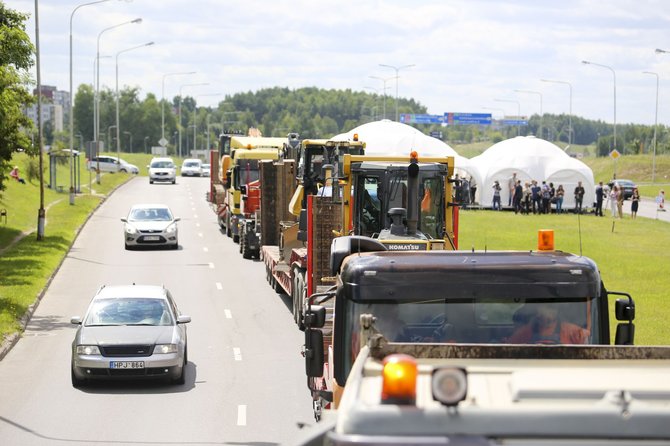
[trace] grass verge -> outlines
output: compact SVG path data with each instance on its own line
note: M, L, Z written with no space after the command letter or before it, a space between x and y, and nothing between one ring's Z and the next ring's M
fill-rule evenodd
M554 229L557 249L577 254L581 252L595 261L600 270L602 279L607 289L614 291L624 291L630 293L636 301L636 344L655 345L670 345L670 326L666 323L670 316L670 305L667 300L667 291L670 287L670 275L667 268L670 263L670 226L665 222L642 218L617 220L585 214L579 218L574 214L560 215L516 215L510 212L476 211L465 211L460 214L459 248L468 250L473 248L479 250L535 250L537 245L537 233L539 229ZM610 310L612 316L613 303Z

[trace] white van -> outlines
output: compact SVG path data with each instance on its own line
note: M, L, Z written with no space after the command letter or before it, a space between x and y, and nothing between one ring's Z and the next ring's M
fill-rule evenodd
M181 176L196 176L200 177L203 173L202 166L202 161L199 159L184 159L181 169Z

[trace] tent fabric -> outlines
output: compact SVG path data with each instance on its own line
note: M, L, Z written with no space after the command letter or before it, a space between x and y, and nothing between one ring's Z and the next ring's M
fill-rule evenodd
M358 140L366 143L365 154L372 155L407 156L412 150L416 150L420 160L422 156L435 157L454 156L455 168L467 173L470 169L470 163L468 159L457 154L455 150L442 141L427 135L411 126L386 119L364 124L353 129L348 132L333 136L331 140L353 141L354 134L358 134Z
M508 181L515 172L523 184L535 179L540 186L543 180L548 184L552 182L555 188L562 184L565 191L563 209L572 209L575 205L574 190L580 180L585 190L583 202L583 207L591 207L595 201L595 184L592 170L584 163L568 155L559 147L547 141L531 136L520 136L496 143L480 155L469 160L478 180L477 200L482 207L492 207L493 185L497 179L502 187L501 196L502 205L507 205L509 196Z

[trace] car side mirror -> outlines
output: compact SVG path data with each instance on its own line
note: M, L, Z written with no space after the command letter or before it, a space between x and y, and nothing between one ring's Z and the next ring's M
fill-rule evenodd
M121 218L120 220L125 223L127 223L127 219L125 218Z
M180 221L182 219L178 217L176 219L175 217L173 221L176 222Z
M179 315L177 319L177 324L183 324L190 323L191 321L191 317L186 315Z
M72 316L70 320L70 323L76 325L81 325L82 321L80 316Z

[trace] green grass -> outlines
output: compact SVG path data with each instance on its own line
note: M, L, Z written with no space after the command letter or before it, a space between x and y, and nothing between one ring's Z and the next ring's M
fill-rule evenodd
M33 304L44 288L49 278L64 257L73 241L77 230L102 199L101 195L105 195L129 178L127 174L105 174L101 176L101 184L97 184L93 175L93 189L97 195L90 195L88 187L88 174L82 166L82 194L76 195L74 207L69 204L69 165L65 163L57 167L56 176L59 186L64 185L64 193L44 187L44 206L46 210L45 238L41 241L36 240L36 231L38 211L40 207L39 179L29 180L25 174L28 170L29 158L24 154L16 154L11 163L19 166L27 184L21 184L11 179L6 182L7 189L0 194L0 209L7 209L7 223L3 219L0 223L0 250L4 250L0 257L0 338L20 330L20 321L29 306ZM17 243L12 245L13 241L23 233L29 233ZM48 173L43 176L46 184L49 180ZM48 157L45 157L45 165L48 165Z
M599 267L602 279L607 289L614 291L624 291L630 293L636 301L636 344L657 345L670 345L670 303L667 299L667 291L670 287L670 275L667 270L670 265L670 251L668 243L670 239L670 225L665 222L643 218L616 220L585 215L578 219L576 215L516 215L510 212L474 211L465 211L460 214L459 248L468 250L473 248L479 250L535 250L537 245L537 233L539 229L554 229L556 249L586 256L594 260ZM580 245L580 223L581 227L581 250Z

